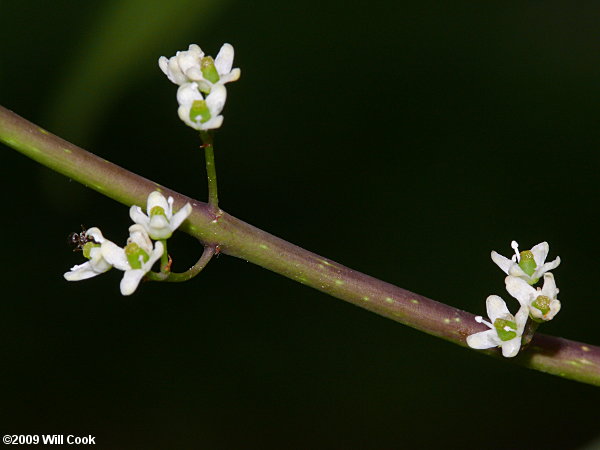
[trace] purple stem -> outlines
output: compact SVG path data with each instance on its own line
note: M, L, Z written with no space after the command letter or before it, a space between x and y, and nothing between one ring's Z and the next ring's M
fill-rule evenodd
M220 248L220 252L249 261L299 282L378 314L414 328L465 347L467 335L487 330L486 326L475 322L474 315L427 298L358 272L287 242L225 213L215 216L207 204L180 194L113 164L53 135L0 106L0 140L35 160L83 184L128 206L134 204L144 207L149 192L156 190L174 198L176 209L188 202L193 206L193 212L181 228L207 245ZM586 383L600 385L600 347L537 333L527 348L510 361L523 366ZM497 348L481 352L496 357L502 357Z

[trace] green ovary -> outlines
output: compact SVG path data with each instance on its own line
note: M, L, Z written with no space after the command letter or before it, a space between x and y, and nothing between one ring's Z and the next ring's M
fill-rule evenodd
M151 218L153 216L161 215L166 217L166 213L164 209L160 206L155 206L150 210L150 214Z
M550 304L551 300L549 297L541 295L542 296L538 296L534 302L532 302L532 306L533 306L541 311L543 315L546 315L550 310Z
M124 248L127 259L130 266L134 269L141 269L143 262L147 262L149 260L149 256L138 244L134 243L130 243Z
M200 63L201 67L201 71L204 78L208 81L212 83L218 82L220 78L217 70L214 64L213 58L209 56L202 58Z
M192 105L189 115L190 121L197 122L200 117L200 123L205 123L212 118L211 117L210 111L204 100L195 100Z
M494 327L496 330L499 337L502 341L508 341L516 337L516 331L517 327L515 322L510 320L497 318L494 322ZM505 330L506 326L511 330Z
M91 257L91 252L92 248L96 247L100 247L100 244L97 244L93 242L87 242L83 247L83 254L85 258L90 259Z
M528 250L520 253L520 260L518 264L519 266L527 275L532 276L536 269L537 265L535 261L533 253Z

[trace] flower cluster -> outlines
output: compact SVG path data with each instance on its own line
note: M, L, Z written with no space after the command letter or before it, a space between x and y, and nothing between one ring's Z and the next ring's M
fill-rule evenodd
M159 58L159 66L171 82L179 86L177 94L177 100L179 104L178 114L181 120L191 127L197 130L206 130L219 128L223 121L222 111L226 101L227 93L225 84L240 79L240 68L232 69L234 54L234 50L232 46L226 43L221 48L215 59L210 56L206 56L197 44L190 45L187 51L178 51L175 56L168 58L163 56Z
M538 323L552 320L561 308L561 303L557 298L558 290L552 273L548 272L561 264L558 256L554 261L545 263L549 250L548 242L543 242L535 246L530 250L519 252L517 243L512 241L511 246L516 253L509 259L492 250L490 258L508 275L505 279L505 285L509 294L520 302L520 310L513 316L509 311L503 299L496 295L489 296L486 301L486 308L490 322L485 321L481 316L477 316L475 320L488 326L489 330L473 334L467 337L467 344L471 347L477 349L484 349L501 346L503 357L514 357L521 348L521 340L528 318ZM542 289L533 287L542 276L544 281Z
M119 286L122 295L130 295L136 290L139 283L161 257L165 251L165 242L190 214L193 209L189 203L174 214L173 209L173 197L166 199L159 191L153 191L147 199L147 215L137 206L132 206L130 210L130 217L136 224L129 226L129 237L126 244L123 248L105 238L98 228L93 227L82 233L79 245L88 261L82 264L73 266L64 276L67 281L77 281L87 279L108 271L113 267L125 272ZM153 244L152 239L158 241Z

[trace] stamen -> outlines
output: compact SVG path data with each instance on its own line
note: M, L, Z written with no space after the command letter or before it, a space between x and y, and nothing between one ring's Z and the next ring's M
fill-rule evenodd
M492 324L489 322L485 320L484 320L482 316L475 316L475 321L479 323L483 323L484 324L490 328L494 328Z
M511 243L511 246L515 252L515 255L513 255L512 259L514 262L516 257L516 262L519 262L520 260L520 253L518 249L518 244L517 242L513 240Z

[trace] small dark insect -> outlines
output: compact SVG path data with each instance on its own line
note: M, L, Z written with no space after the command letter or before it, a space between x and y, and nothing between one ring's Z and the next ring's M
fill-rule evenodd
M92 237L88 237L86 234L87 231L83 225L81 225L82 231L80 232L74 232L68 235L68 243L75 246L74 251L82 251L84 246L88 242L96 242Z

